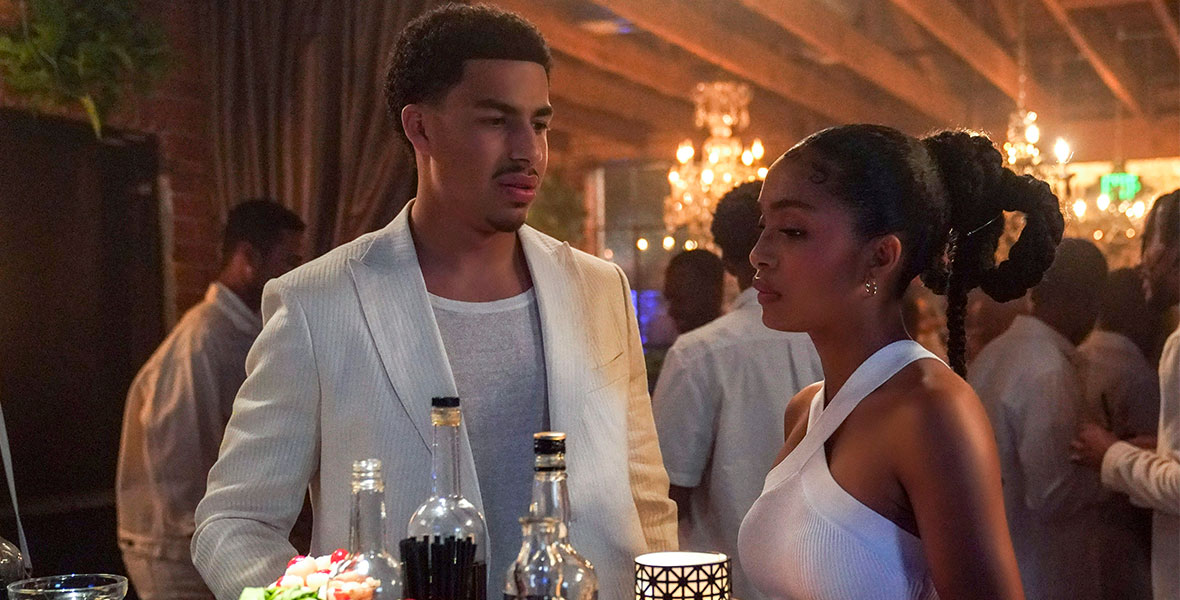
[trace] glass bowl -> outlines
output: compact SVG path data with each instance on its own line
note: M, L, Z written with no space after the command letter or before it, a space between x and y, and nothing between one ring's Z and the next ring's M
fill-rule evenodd
M72 574L66 575L26 579L12 583L7 586L9 600L123 600L128 590L128 582L125 576L107 574Z

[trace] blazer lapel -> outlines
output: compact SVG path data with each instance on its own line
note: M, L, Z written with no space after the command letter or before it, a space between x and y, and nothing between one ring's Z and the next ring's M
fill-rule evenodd
M408 223L409 204L379 235L361 258L350 261L350 266L366 321L387 374L403 407L411 419L423 443L429 446L431 438L430 399L437 396L457 396L456 388L418 263Z
M579 409L585 390L585 375L593 353L589 351L587 329L582 317L586 312L583 306L582 282L575 267L572 252L568 244L559 243L526 226L520 229L520 238L537 297L545 359L550 425L555 430L570 432L581 429L581 415Z

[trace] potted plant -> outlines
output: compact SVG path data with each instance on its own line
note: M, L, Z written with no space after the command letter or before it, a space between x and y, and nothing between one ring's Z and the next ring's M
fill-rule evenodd
M6 90L13 95L22 97L41 110L56 106L81 105L97 136L101 138L103 119L122 101L129 87L143 93L163 74L167 60L163 31L159 27L140 20L133 0L19 0L20 18L16 25L0 32L0 77Z

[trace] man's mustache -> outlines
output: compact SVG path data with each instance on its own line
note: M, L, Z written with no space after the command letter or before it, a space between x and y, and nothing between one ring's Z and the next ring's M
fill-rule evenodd
M535 167L525 164L513 164L500 167L494 172L494 178L502 176L501 175L522 173L531 176L539 176L539 174Z

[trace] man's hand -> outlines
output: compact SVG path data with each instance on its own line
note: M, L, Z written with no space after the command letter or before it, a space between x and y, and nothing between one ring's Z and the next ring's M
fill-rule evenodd
M1076 439L1070 443L1071 451L1070 460L1096 470L1100 470L1105 453L1118 439L1113 433L1095 424L1087 423L1082 426Z

